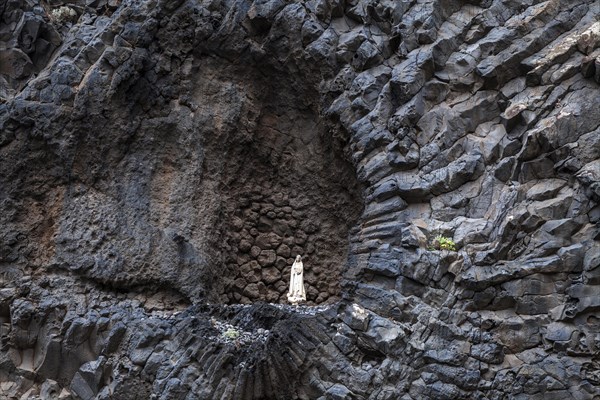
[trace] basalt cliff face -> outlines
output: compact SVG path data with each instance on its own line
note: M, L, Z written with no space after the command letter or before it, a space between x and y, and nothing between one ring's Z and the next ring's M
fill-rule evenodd
M600 399L600 2L593 0L255 0L1 0L0 13L0 398L5 399L572 399ZM285 304L291 264L296 253L304 256L307 303L296 308Z

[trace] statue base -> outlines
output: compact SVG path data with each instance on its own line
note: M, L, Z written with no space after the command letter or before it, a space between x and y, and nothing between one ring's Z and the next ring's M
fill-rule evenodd
M298 303L306 301L306 299L301 297L288 296L288 301L293 305L297 305Z

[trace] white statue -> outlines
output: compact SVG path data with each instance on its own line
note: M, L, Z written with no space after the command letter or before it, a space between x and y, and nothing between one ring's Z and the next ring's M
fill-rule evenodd
M298 254L292 266L291 270L290 287L288 294L288 301L295 305L302 301L306 301L306 296L303 279L303 264L301 260L301 256Z

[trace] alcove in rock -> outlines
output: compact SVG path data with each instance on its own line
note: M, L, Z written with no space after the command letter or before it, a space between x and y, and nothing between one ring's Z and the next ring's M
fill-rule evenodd
M358 218L362 209L361 193L354 169L348 159L345 135L336 124L321 117L316 92L298 78L285 73L236 67L213 67L209 58L198 69L204 72L196 87L195 97L211 109L201 112L215 117L205 125L203 135L207 138L205 164L206 177L220 197L219 216L214 236L213 261L225 266L215 274L212 296L225 303L287 302L290 269L296 254L303 257L307 304L312 305L335 301L340 293L340 272L346 262L348 247L348 232ZM211 95L220 100L205 102Z

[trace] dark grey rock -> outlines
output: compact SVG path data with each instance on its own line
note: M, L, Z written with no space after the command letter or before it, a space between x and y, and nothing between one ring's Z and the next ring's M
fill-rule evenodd
M504 355L503 351L502 346L494 343L483 343L481 344L476 344L471 347L471 355L475 358L481 361L491 364L500 364L504 359Z
M350 390L346 387L340 384L334 384L328 389L326 393L327 397L325 398L329 398L333 400L340 400L352 398L352 394Z
M7 2L0 13L0 359L2 374L0 398L229 399L353 398L357 399L594 398L600 395L598 371L598 229L600 192L598 86L600 74L598 8L592 0L538 2L433 0L428 2L352 0L283 1L97 0L48 1ZM304 257L307 304L286 306L290 265L297 253ZM436 248L438 234L455 241L456 251ZM60 6L76 11L60 21Z

